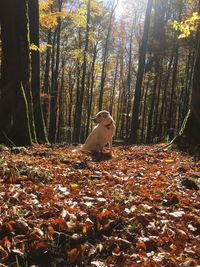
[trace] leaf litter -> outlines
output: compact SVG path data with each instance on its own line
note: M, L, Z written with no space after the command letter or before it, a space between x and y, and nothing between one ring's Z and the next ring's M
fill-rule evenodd
M32 147L11 149L1 146L0 157L0 266L84 266L99 267L103 266L136 267L157 267L196 266L200 265L200 196L198 186L192 187L182 182L187 177L199 177L200 162L188 155L176 150L160 150L158 146L121 146L114 148L112 159L106 155L102 157L86 155L79 152L72 147L36 145Z

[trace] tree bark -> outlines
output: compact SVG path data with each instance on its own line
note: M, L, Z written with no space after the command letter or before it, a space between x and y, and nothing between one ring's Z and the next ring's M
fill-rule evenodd
M99 43L95 43L94 46L93 54L93 58L91 70L91 80L90 91L88 87L88 106L87 115L86 132L86 136L88 136L90 123L91 120L90 119L92 108L93 95L94 87L95 71L95 65L97 54L97 44Z
M44 120L41 106L40 85L40 55L38 50L34 51L31 51L31 87L33 99L33 106L35 125L37 140L40 142L48 142ZM30 39L30 43L35 45L39 48L39 5L38 0L29 0L28 3L29 19Z
M175 101L176 82L177 78L178 66L178 44L176 44L175 49L175 53L173 65L172 85L172 86L170 98L170 104L168 114L167 125L167 129L173 128L174 130L175 126L175 118L174 116L176 112Z
M99 98L99 102L98 107L99 111L102 110L103 102L104 89L106 76L106 70L108 58L108 49L109 45L110 37L112 26L112 21L115 9L116 9L119 0L116 0L116 4L114 0L113 4L109 20L108 30L107 32L105 44L103 55L103 59L101 75L100 92Z
M42 102L42 106L44 117L44 119L47 131L48 131L49 127L50 108L50 70L51 52L51 48L49 47L47 47L46 56L45 68L44 73L44 79L42 89L43 97ZM52 31L50 28L48 32L47 43L48 45L52 45Z
M132 69L132 44L133 38L134 24L134 20L133 20L131 28L130 38L129 43L128 67L127 82L127 86L126 84L127 90L127 99L126 116L126 139L128 142L128 139L130 135L130 120L131 102L131 87L132 81L131 77Z
M82 118L82 112L83 102L85 91L85 84L87 65L87 56L89 45L89 41L90 23L90 0L88 0L87 9L87 19L86 32L86 36L84 52L83 61L83 67L81 85L81 89L80 94L79 101L77 109L77 119L75 123L75 142L79 142L80 140L80 133Z
M158 136L162 138L163 131L164 129L163 125L164 123L163 124L164 118L164 109L166 108L167 96L167 90L170 77L171 71L173 60L173 54L172 54L169 61L167 72L166 79L164 83L164 92L162 98L161 108L159 117L158 128L157 132Z
M135 89L135 94L133 106L132 115L131 131L130 136L130 143L137 143L138 139L139 121L139 114L141 95L141 90L145 66L146 51L147 49L148 36L150 24L151 15L153 0L148 0L145 18L144 29L140 47L139 50L139 54L138 71L136 84Z
M29 113L29 109L23 85L29 82L30 76L30 61L29 52L28 29L28 19L27 0L8 0L0 2L1 18L0 17L1 29L2 53L3 53L1 73L0 92L0 142L2 142L14 145L32 145L32 138L30 128Z
M51 67L53 67L52 78L53 76L52 83L51 94L50 111L50 115L49 134L49 141L55 143L57 138L58 122L58 76L60 60L60 44L61 24L61 19L59 16L58 20L56 42L56 53L55 68L54 70L54 65ZM62 7L63 0L58 0L58 8L59 12L61 11Z

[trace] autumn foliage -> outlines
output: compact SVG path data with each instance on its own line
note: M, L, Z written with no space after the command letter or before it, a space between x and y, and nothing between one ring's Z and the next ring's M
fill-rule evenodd
M200 228L199 215L199 191L197 185L186 183L187 177L198 177L199 173L200 162L178 151L161 150L159 146L135 146L114 148L113 157L88 156L71 147L38 146L27 148L16 148L8 149L2 145L0 163L0 262L6 266L14 262L16 266L30 266L34 264L38 266L127 266L131 267L182 266L196 266L200 264L199 253L199 232Z

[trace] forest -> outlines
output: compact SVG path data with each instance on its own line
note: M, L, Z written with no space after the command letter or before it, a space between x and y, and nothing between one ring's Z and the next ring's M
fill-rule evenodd
M20 145L45 142L70 144L83 142L93 127L91 119L99 110L108 110L116 122L116 130L115 139L129 144L140 143L152 143L167 142L179 134L185 118L191 112L188 124L191 124L185 134L186 142L199 144L200 115L199 106L199 67L198 63L199 53L199 1L182 0L128 1L87 1L43 0L37 1L22 1L7 1L1 4L1 71L0 126L1 130L0 137L1 143Z
M200 0L0 0L0 267L164 267L200 266L200 221L199 217L200 185ZM101 150L88 153L81 151L82 144L86 143L97 122L96 114L101 111L114 119L105 126L106 131L113 127L113 140L107 138Z

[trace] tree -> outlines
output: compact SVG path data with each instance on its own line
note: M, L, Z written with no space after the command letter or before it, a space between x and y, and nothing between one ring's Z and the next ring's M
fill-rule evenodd
M134 103L133 102L132 119L131 125L130 142L135 144L138 140L139 120L139 113L141 94L141 90L144 72L145 66L145 62L147 46L149 29L150 25L151 14L153 2L153 0L148 0L145 18L144 29L140 47L139 48L139 54L138 71L136 84L135 88Z
M31 88L33 99L33 110L34 114L35 124L37 139L40 142L46 142L48 141L46 132L46 128L44 122L43 114L41 106L40 87L40 56L39 49L31 50ZM29 26L30 32L30 43L35 45L39 48L39 5L38 0L29 0L28 3Z
M58 21L57 28L55 32L56 44L56 46L55 67L52 63L52 83L51 92L50 111L50 115L49 134L49 140L54 143L55 143L57 139L58 125L58 76L60 61L60 45L61 25L61 19L62 18L58 17ZM58 8L59 12L61 12L63 3L63 0L58 0ZM54 61L54 57L52 61L53 63Z
M39 47L39 17L38 2L37 0L23 1L18 0L12 1L0 1L1 19L1 31L2 51L3 55L1 65L0 112L0 142L8 143L14 145L29 145L36 141L46 142L47 140L40 102L40 70Z
M79 142L80 138L80 131L82 119L82 112L83 102L85 91L86 69L87 71L87 56L89 44L90 23L90 16L91 4L90 0L88 0L87 7L87 18L86 27L86 31L85 36L86 34L85 41L85 45L83 57L82 73L81 86L80 94L77 105L78 105L77 110L77 115L78 113L77 119L75 123L75 141L78 142Z
M102 110L103 100L104 89L106 76L106 70L108 58L108 53L110 38L112 27L112 22L114 13L119 1L119 0L115 1L117 2L114 1L112 7L109 19L108 27L106 36L105 45L104 47L102 64L101 77L100 89L99 102L98 107L99 111Z
M200 77L200 27L198 27L196 39L197 40L196 51L194 70L192 82L192 95L190 109L186 117L181 130L178 137L174 139L177 144L182 145L195 145L200 144Z
M198 154L200 151L200 111L200 56L200 1L198 1L198 13L193 13L191 17L185 21L181 21L179 25L177 21L175 21L175 28L180 30L181 34L178 38L184 38L190 36L196 29L196 36L195 40L196 42L194 67L192 79L192 91L190 108L183 122L183 124L179 133L174 139L171 143L175 143L182 148L188 147L193 151L197 149Z
M18 145L29 145L32 143L32 139L30 127L30 119L29 115L30 105L28 107L27 96L30 92L25 92L25 88L29 82L30 76L30 61L29 52L28 29L28 19L27 0L9 0L0 2L0 13L2 52L3 54L1 70L0 95L0 142Z
M150 107L148 117L147 134L146 141L147 143L151 143L154 137L154 132L155 132L158 110L160 90L162 79L162 53L165 41L164 27L165 9L166 11L165 5L166 1L164 0L158 0L160 1L155 1L154 14L154 20L153 31L151 34L150 39L151 37L150 44L151 42L150 49L150 55L151 53L150 59L153 71L155 78L154 77L153 87L151 88L152 92L150 95L151 99L150 100ZM157 106L156 103L156 97L157 99ZM155 113L155 117L154 119L154 115Z

